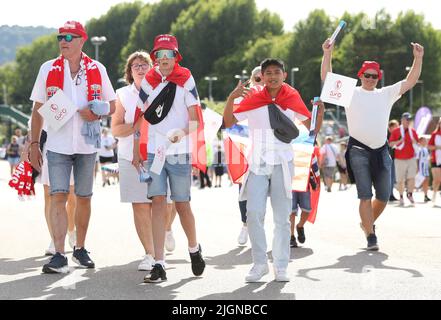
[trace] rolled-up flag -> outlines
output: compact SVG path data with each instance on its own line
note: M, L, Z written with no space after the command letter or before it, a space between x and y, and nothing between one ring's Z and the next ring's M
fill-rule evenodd
M347 24L345 21L341 20L339 23L339 24L330 38L330 44L332 44L335 40L341 30L345 28Z

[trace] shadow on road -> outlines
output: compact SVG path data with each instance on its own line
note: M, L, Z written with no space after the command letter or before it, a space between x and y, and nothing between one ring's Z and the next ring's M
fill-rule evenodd
M295 300L295 293L283 293L281 292L286 283L272 281L268 283L261 282L257 283L250 283L245 285L245 286L231 292L228 292L212 294L199 298L198 300L263 300ZM257 290L264 285L267 285L262 289L258 291Z
M424 277L419 271L410 269L387 266L383 264L388 258L388 255L380 252L365 251L361 251L354 255L350 256L343 256L339 258L337 263L331 265L313 268L303 269L298 270L298 276L314 281L320 281L320 279L314 278L307 274L313 271L316 271L332 269L342 269L346 272L353 273L365 273L371 271L368 269L376 269L400 271L404 271L410 273L414 277Z
M176 298L180 287L192 281L197 281L202 278L192 277L181 279L178 283L144 284L143 279L147 272L136 271L139 261L134 261L128 264L94 269L76 269L70 263L70 273L65 275L57 274L41 274L40 270L48 257L35 257L16 261L8 259L0 259L0 266L0 286L0 299L40 299L59 300L80 299L103 300L111 299L152 300L171 300ZM7 279L8 276L15 276L19 279L11 280Z

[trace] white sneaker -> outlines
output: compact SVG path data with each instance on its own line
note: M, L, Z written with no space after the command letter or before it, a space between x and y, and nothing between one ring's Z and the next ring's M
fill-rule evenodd
M152 255L148 254L144 256L142 261L141 262L138 267L138 271L151 271L153 268L154 263L155 265L155 261Z
M243 226L239 235L238 240L239 245L245 245L247 242L248 238L248 234L247 227L245 226Z
M268 265L266 264L255 264L251 269L245 279L246 282L258 282L264 275L268 274L269 270Z
M165 242L165 247L167 251L171 252L175 250L175 240L173 236L173 232L171 231L166 231Z
M76 230L75 230L71 232L69 231L68 230L68 235L69 245L73 250L76 245Z
M52 240L49 246L45 251L45 255L47 256L51 256L55 255L56 251L54 244L54 243Z
M275 281L280 282L289 282L290 280L290 278L288 277L286 268L278 268L274 267Z

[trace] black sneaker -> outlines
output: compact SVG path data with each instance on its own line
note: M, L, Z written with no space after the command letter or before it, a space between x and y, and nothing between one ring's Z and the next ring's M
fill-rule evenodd
M299 242L303 244L304 243L306 239L304 231L304 227L296 227L297 233L297 238Z
M201 276L205 268L205 261L203 260L201 248L200 243L199 245L199 249L197 252L193 253L189 253L190 255L191 261L192 271L195 276Z
M425 194L424 201L425 202L429 202L432 200L426 195Z
M298 244L297 244L295 236L291 236L290 241L290 247L293 248L297 248L298 246Z
M49 262L43 266L42 272L45 273L68 273L69 271L68 262L66 257L57 252L56 254L52 256Z
M162 265L158 263L153 266L153 268L148 275L144 277L144 283L157 283L162 282L167 280L166 273Z
M91 260L88 254L89 252L85 248L81 248L77 249L75 246L74 249L72 260L80 266L80 267L85 268L94 268L95 266L94 262Z
M379 249L379 247L377 243L377 239L376 235L372 233L367 238L368 243L367 246L367 250L374 251L378 251Z

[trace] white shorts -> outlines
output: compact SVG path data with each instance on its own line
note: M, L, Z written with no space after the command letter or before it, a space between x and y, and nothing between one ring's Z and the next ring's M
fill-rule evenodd
M130 161L123 159L118 159L119 171L120 194L121 202L124 203L151 203L151 200L147 198L148 184L143 182L139 182L139 175L137 171ZM170 187L168 183L167 198L167 203L171 204L172 202L170 198Z

